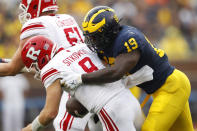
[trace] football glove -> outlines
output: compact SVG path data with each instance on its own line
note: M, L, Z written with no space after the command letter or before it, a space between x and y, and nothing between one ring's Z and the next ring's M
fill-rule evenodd
M74 72L66 72L62 73L62 80L60 80L61 85L63 89L64 90L71 94L73 96L76 89L81 85L82 85L82 83L81 74L78 74Z
M153 72L154 72L152 68L146 65L144 66L140 69L134 73L128 76L123 78L124 83L127 88L130 88L143 83L149 81L153 80Z

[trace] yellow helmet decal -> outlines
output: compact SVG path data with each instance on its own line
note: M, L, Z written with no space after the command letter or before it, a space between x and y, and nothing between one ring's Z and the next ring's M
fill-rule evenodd
M115 13L114 18L118 24L119 20L116 14Z
M98 11L98 12L93 15L89 21L90 22L86 21L86 19L89 13L85 16L83 23L82 22L83 31L88 31L90 33L97 31L99 28L103 26L106 22L105 18L103 18L103 20L98 23L94 24L92 22L95 18L97 16L101 13L107 11L115 12L113 11L115 10L108 8L110 9L102 9Z

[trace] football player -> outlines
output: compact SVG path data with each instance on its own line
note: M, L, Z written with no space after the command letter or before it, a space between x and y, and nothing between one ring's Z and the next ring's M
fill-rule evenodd
M21 53L23 61L26 67L30 69L33 67L37 69L38 73L40 72L41 79L46 89L46 103L44 107L37 118L30 124L25 128L21 131L36 131L41 129L47 126L49 122L53 120L57 114L57 110L59 105L62 92L62 87L61 83L65 83L65 81L74 82L69 78L73 76L69 72L84 73L88 73L104 68L104 66L96 54L89 49L85 44L74 46L58 52L55 51L55 45L52 41L47 38L43 36L35 36L28 40L24 46ZM115 82L107 84L93 85L82 85L77 88L70 88L65 85L64 84L63 89L70 93L76 99L90 112L98 114L99 119L102 124L102 128L99 130L108 131L134 131L139 130L143 122L143 116L141 110L140 105L136 98L131 94L128 88L125 88L124 83L120 80ZM67 120L67 122L72 123L72 117L71 121Z
M154 47L141 31L132 26L122 25L119 24L119 20L112 8L105 6L97 6L89 11L86 15L82 24L86 42L90 48L98 53L101 59L105 60L109 64L114 65L91 73L83 74L82 75L73 73L71 79L75 80L75 83L71 83L67 82L66 84L74 88L82 83L87 84L96 84L107 83L115 81L121 79L124 75L128 75L132 76L136 80L134 84L141 88L148 94L153 95L153 101L146 119L142 127L142 131L166 131L170 130L175 131L193 131L192 121L191 116L188 99L189 99L191 88L189 80L185 74L169 64L167 56L163 50ZM140 75L135 75L135 71L141 71ZM153 72L152 74L143 73L144 71Z
M11 75L16 75L24 66L22 61L20 57L21 50L26 40L27 40L31 37L37 35L44 35L51 38L55 43L58 43L57 50L63 48L61 47L66 48L74 45L78 43L82 43L84 40L82 33L82 32L79 27L75 20L72 16L65 14L55 14L58 10L58 6L57 5L56 0L21 0L21 2L19 8L21 13L19 15L19 19L20 21L23 25L21 30L20 41L19 47L12 59L9 63L0 63L0 76Z
M19 19L23 25L21 30L19 47L10 62L6 63L0 63L0 76L10 75L14 75L20 72L24 65L21 58L21 51L25 42L33 36L39 35L43 35L49 37L53 42L57 44L56 50L59 50L73 46L77 44L83 43L84 39L82 32L79 27L75 20L72 16L65 14L55 14L58 10L58 6L55 0L21 0L20 7L21 12L19 15ZM60 131L61 130L65 130L68 128L73 131L78 130L84 130L87 120L85 119L83 120L79 118L74 119L71 115L66 112L66 102L69 98L69 94L64 93L61 98L59 113L56 118L54 122L54 126L56 130ZM41 61L43 65L46 61ZM51 114L51 118L55 115ZM6 60L1 62L7 62ZM54 112L49 112L47 113L52 113Z

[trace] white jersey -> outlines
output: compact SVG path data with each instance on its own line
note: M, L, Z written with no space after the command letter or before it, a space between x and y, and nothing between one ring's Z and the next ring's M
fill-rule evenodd
M65 14L58 14L54 16L43 16L36 18L28 20L23 26L21 31L20 40L22 40L29 37L37 35L43 35L47 37L55 43L57 44L57 50L63 47L63 48L67 48L77 44L79 43L83 43L84 41L84 37L81 30L78 25L74 18L72 16Z
M42 35L49 38L51 40L57 45L57 50L65 49L67 48L84 42L84 38L82 32L74 18L72 16L65 14L58 14L54 16L43 16L28 20L23 26L21 31L20 40L31 37L37 35ZM68 93L64 92L62 95L60 103L59 110L58 114L53 123L56 130L57 131L62 131L66 130L73 131L83 131L87 122L88 118L88 115L87 118L79 119L81 118L75 118L66 112L66 103L69 98Z
M80 74L96 71L96 70L104 68L103 64L102 63L96 54L89 50L89 49L85 44L81 44L81 45L71 47L66 50L63 50L58 53L41 71L41 78L46 88L52 84L55 80L59 78L63 78L63 74L70 70ZM76 99L85 106L88 110L96 113L97 112L113 97L117 94L122 90L124 89L124 85L121 81L117 81L112 83L99 85L87 85L81 86L76 90L75 95Z

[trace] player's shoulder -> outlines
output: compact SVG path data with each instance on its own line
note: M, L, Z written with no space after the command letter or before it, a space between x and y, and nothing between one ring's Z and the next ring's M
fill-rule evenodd
M41 80L45 86L46 87L48 87L52 82L61 77L61 71L64 66L62 63L63 59L62 61L63 57L60 56L62 55L58 55L59 53L53 57L42 69L40 74L41 78ZM62 52L61 50L60 53Z
M125 25L122 25L120 28L120 32L119 32L115 41L117 43L122 43L126 42L131 38L137 39L137 40L141 38L139 37L144 37L143 33L138 29L134 27Z
M48 16L35 17L37 18L29 19L22 27L22 31L20 32L25 32L23 30L27 29L27 28L31 29L29 28L45 28L49 25L53 23L51 23L55 18L55 16L50 16L46 15Z
M132 51L138 49L138 46L139 48L141 42L140 41L140 40L143 35L138 29L131 26L122 25L120 28L120 30L116 37L115 41L114 39L113 50L112 48L113 52L113 56L115 57L120 54L123 53L127 53Z
M35 27L44 27L44 23L43 19L40 18L42 17L37 17L39 18L29 19L22 27L22 31L21 31L22 33L24 29L28 27L28 28Z
M56 17L60 17L69 18L74 18L74 17L68 14L57 14Z
M24 39L28 37L30 37L34 35L38 35L38 34L42 35L47 33L47 26L45 21L40 18L42 17L38 17L38 18L31 19L26 22L22 27L20 37L21 40Z

